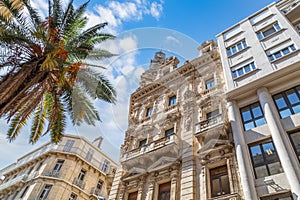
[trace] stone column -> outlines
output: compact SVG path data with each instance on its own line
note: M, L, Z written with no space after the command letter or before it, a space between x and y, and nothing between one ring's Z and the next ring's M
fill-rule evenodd
M142 200L143 192L143 190L145 182L145 177L140 177L138 185L138 191L137 200Z
M177 170L173 170L171 173L171 186L170 195L170 199L175 200L177 199L177 182L178 172Z
M252 164L251 166L250 158L247 152L248 152L248 148L244 138L244 133L242 125L242 122L240 114L239 109L236 102L235 101L231 101L227 103L228 113L229 120L231 124L233 135L236 151L236 156L238 163L239 171L240 173L241 183L244 195L244 199L258 200L257 195L255 188L255 184L254 182L255 178L253 173L251 169Z
M155 180L154 179L150 179L150 182L149 183L147 195L145 199L148 200L152 200L153 198L154 186Z
M266 121L272 136L273 141L282 166L287 177L287 179L291 187L291 192L292 190L293 195L300 197L300 183L298 175L296 171L297 166L294 166L293 155L288 149L289 145L284 142L288 140L286 140L285 131L282 126L280 118L275 105L271 96L267 88L264 87L257 90L257 95L258 93L260 103L263 109Z

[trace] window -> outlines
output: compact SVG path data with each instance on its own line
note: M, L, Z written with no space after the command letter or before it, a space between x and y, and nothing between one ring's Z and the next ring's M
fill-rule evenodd
M29 174L33 171L34 167L33 165L32 167L30 167L27 174Z
M165 131L165 137L168 137L174 134L174 128L172 128Z
M102 170L103 172L107 172L109 168L110 162L108 160L104 160L104 162L102 166Z
M148 117L152 115L153 107L149 107L148 109L147 107L146 113L146 117Z
M43 199L41 200L47 199L48 196L52 187L52 185L45 185L44 188L41 193L39 197L39 199Z
M75 193L71 193L70 198L69 196L69 200L76 200L77 199L77 195Z
M247 46L247 44L245 40L242 41L231 47L227 48L227 55L230 56L246 48Z
M219 110L217 109L213 111L206 114L206 119L209 120L219 115Z
M245 107L244 107L240 109L242 117L243 124L244 126L244 130L246 131L255 127L261 126L262 125L266 123L262 110L259 103L258 102Z
M86 170L82 169L81 170L78 176L78 180L83 181L85 177L86 173Z
M267 53L270 61L276 60L277 59L281 57L290 53L291 52L295 51L296 49L294 45L294 44L291 45L283 49L281 49L281 50L271 54L269 53Z
M285 118L289 116L300 112L300 86L297 86L297 87L290 89L279 94L274 95L273 97L281 118Z
M36 169L36 171L39 171L42 165L43 165L43 161L41 161Z
M141 140L139 143L139 147L141 147L146 146L147 142L147 139L143 139L145 140Z
M137 191L135 192L129 193L128 198L128 200L137 200L138 192Z
M169 106L171 106L176 104L176 95L169 97Z
M291 140L291 142L298 158L300 162L300 130L298 130L298 131L290 133L289 135Z
M277 153L275 148L273 144L273 142L266 142L256 145L250 146L250 152L252 159L253 164L256 177L257 178L261 178L275 174L277 174L283 172Z
M255 62L252 62L240 68L232 70L232 74L233 78L236 78L248 73L256 69L256 67L254 63Z
M86 159L87 161L91 161L94 153L94 150L93 149L89 149L87 154L86 155Z
M64 160L58 160L53 170L58 172L59 171L60 171L62 166L64 162Z
M99 180L97 184L97 185L96 189L100 192L102 188L103 184L103 181L101 180Z
M74 140L67 140L67 141L64 147L63 151L68 152L70 152L75 142Z
M23 198L27 192L27 191L29 187L30 186L26 186L21 195L20 198Z
M270 28L269 26L268 28L258 32L257 35L260 40L280 30L281 28L278 23L273 24Z
M208 80L207 80L205 84L206 84L206 89L209 89L215 86L215 82L214 79L210 79Z
M230 192L230 186L229 182L227 166L226 165L224 166L218 167L210 170L211 189L211 195L212 197L216 197L222 195L231 193Z
M161 200L170 200L170 194L171 186L171 182L166 182L168 183L160 184L159 186L159 190L158 199Z

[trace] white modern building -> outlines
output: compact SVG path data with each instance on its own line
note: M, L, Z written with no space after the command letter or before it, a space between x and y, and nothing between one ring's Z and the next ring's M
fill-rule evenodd
M283 0L279 2L271 4L219 34L217 38L227 85L226 95L229 120L231 124L244 199L250 200L300 199L300 70L300 37L299 33L300 15L300 0Z

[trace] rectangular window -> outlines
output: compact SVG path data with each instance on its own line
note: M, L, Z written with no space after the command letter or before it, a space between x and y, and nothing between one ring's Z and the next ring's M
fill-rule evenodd
M141 140L139 143L139 147L141 147L146 146L147 142L147 139L143 139L145 140Z
M69 196L69 200L76 200L77 199L77 195L75 193L71 193L70 198Z
M230 194L230 186L229 182L227 166L226 165L224 166L218 167L210 170L211 189L211 197L215 197L227 194Z
M300 86L296 86L298 87L293 88L278 94L274 95L273 98L275 102L277 108L281 118L285 118L292 115L300 112Z
M228 56L230 56L246 48L247 46L247 44L245 40L244 40L240 42L235 45L228 48L227 47L227 52Z
M62 165L63 167L64 160L58 160L53 170L58 172L59 170L60 172Z
M291 141L292 144L296 154L300 162L300 131L296 131L298 132L293 132L289 134Z
M168 137L174 134L174 128L172 128L165 131L165 137Z
M108 160L104 160L104 162L102 166L102 171L106 173L108 171L110 163Z
M23 198L26 194L29 187L30 186L26 186L21 195L20 198Z
M276 23L271 26L263 30L258 32L257 35L257 36L260 40L280 30L281 28L278 23Z
M272 175L276 174L281 173L283 172L277 153L275 148L273 144L273 142L266 142L256 145L250 146L250 152L254 169L256 177L257 178L261 178Z
M85 177L86 173L86 170L82 169L81 170L78 176L78 180L83 181Z
M176 95L169 97L169 106L171 106L176 104Z
M293 44L289 46L276 52L271 54L267 53L270 61L271 61L275 60L296 50L295 46Z
M67 141L64 147L63 151L68 152L70 152L75 142L74 140L67 140Z
M43 161L41 161L36 169L36 171L39 171L43 164Z
M161 184L160 183L159 188L158 199L161 200L170 200L170 194L171 186L171 182L166 182L168 183Z
M208 80L207 80L205 84L206 84L206 89L209 89L215 86L215 82L214 79L210 79Z
M262 110L259 103L257 102L255 103L250 105L242 108L240 110L245 131L252 129L252 128L260 126L266 123Z
M93 149L89 149L87 154L86 155L86 159L87 161L91 161L93 157L94 151Z
M147 107L146 116L147 117L148 117L152 115L153 107L149 107L148 109Z
M240 68L233 70L232 69L232 74L233 78L236 78L248 73L256 69L256 67L254 63L255 62L252 62Z
M128 200L137 200L138 192L137 191L135 192L129 193L128 198Z
M46 200L48 196L52 187L52 185L45 185L39 197L39 199L45 200L45 198Z
M219 115L219 110L217 109L213 111L206 114L207 121L208 120L209 120Z
M97 184L97 185L96 189L100 192L102 188L103 184L103 181L101 180L99 180Z

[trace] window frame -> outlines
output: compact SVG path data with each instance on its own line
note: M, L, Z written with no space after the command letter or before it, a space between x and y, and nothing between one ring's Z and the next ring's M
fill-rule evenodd
M288 46L283 48L283 49L280 50L275 52L276 53L269 54L271 53L267 53L267 55L269 59L270 63L271 62L275 61L287 55L292 53L293 52L297 50L294 44L292 44ZM286 53L284 52L287 48L288 52ZM281 55L278 57L276 57L276 55Z
M162 195L164 194L165 196L166 194L170 197L171 197L171 181L163 183L162 183L158 185L158 199L164 200L165 200L167 199L162 199L161 196ZM167 185L168 186L164 187L163 186ZM166 198L169 199L170 199L170 198Z
M257 32L256 33L257 36L259 40L263 40L265 38L269 37L269 36L274 34L281 30L282 30L282 29L278 22L277 22L273 23L273 24L266 27L262 29ZM274 31L272 33L266 34L265 33L273 29L274 29Z
M150 117L152 115L153 111L153 106L149 106L151 107L147 107L146 110L146 117Z
M31 185L27 185L22 192L19 198L23 198L26 194L30 186Z
M139 147L143 147L147 145L147 138L144 139L139 141Z
M275 104L279 115L281 119L288 117L295 114L300 113L300 112L295 112L293 109L293 107L300 106L300 92L298 92L298 90L300 91L300 85L289 89L276 94L272 96L274 103ZM293 90L297 97L298 97L299 101L293 105L291 103L288 97L287 92L291 91ZM283 99L286 105L285 107L279 108L279 107L276 102L276 96L280 96L280 94ZM280 112L286 110L288 110L290 113L290 115L286 116L283 117ZM279 97L278 99L280 99Z
M45 184L42 191L41 192L39 196L39 199L43 200L47 199L49 194L51 190L53 185L49 184ZM48 187L50 188L45 188Z
M278 163L280 164L281 168L282 168L280 160L278 155L277 150L272 140L268 140L266 141L261 141L261 142L249 145L248 144L249 153L250 155L253 168L253 173L254 171L255 177L256 179L263 178L270 176L275 175L270 173L269 164ZM273 160L270 160L266 159L266 157L264 153L265 152L264 149L263 145L267 144L270 143L271 143L274 149L274 151L276 154L277 158ZM263 162L256 164L254 162L253 156L251 151L251 147L255 147L258 146L261 152L261 155L263 159ZM261 167L264 166L266 167L267 175L264 177L258 177L255 168L257 167ZM280 173L275 173L278 174L283 172L278 172Z
M172 128L165 130L165 137L169 137L175 134L175 131L173 126ZM171 134L171 132L172 132L172 133Z
M296 155L296 158L297 156L299 163L300 161L300 150L299 152L299 153L298 153L296 145L293 139L292 140L292 135L295 134L300 133L300 132L299 128L298 130L293 130L295 131L288 132L288 135L294 151ZM298 144L299 146L300 146L300 144ZM300 149L300 147L298 148Z
M78 197L78 195L72 192L70 195L69 200L76 200ZM72 197L72 195L75 195L75 197Z
M228 57L230 57L242 51L248 47L247 43L245 39L242 40L235 44L230 46L231 47L226 48L226 52ZM238 47L240 44L242 48L239 51L239 47ZM232 49L234 49L235 47L235 52L232 51Z
M216 83L215 84L215 79L213 78L211 78L205 81L205 87L207 90L212 88L215 87Z
M59 172L61 169L65 161L66 160L62 160L61 159L57 160L57 161L53 169L53 171L55 171ZM58 168L58 169L55 168L59 167Z
M221 165L223 166L219 166L214 168L209 169L210 174L209 179L210 177L210 190L211 198L218 197L224 195L230 194L231 192L230 186L229 185L229 189L228 193L226 193L223 191L223 187L221 186L223 186L221 177L224 177L224 175L227 175L228 182L230 182L229 177L228 169L227 165ZM219 180L220 188L219 187L221 194L219 195L214 196L213 194L213 180ZM226 172L219 173L214 175L212 175L212 171L215 170L217 170L221 168L226 168Z
M259 126L261 126L265 124L266 124L266 122L265 118L264 113L259 102L254 102L256 103L253 103L249 105L245 106L241 108L240 107L240 112L243 125L244 129L244 131L247 131ZM244 121L243 112L242 110L247 108L248 108L248 109L250 113L251 119L246 121ZM257 106L260 110L262 114L262 116L256 117L255 117L253 113L253 109L257 107L254 107L255 105L259 105ZM245 123L246 124L250 122L253 122L254 127L249 129L246 129ZM260 119L264 119L264 124L258 125L256 123L257 119L258 120Z
M87 173L87 170L86 170L82 168L79 173L77 179L77 180L84 181L85 178Z
M251 73L251 72L256 70L257 68L254 62L255 61L253 61L245 65L243 65L243 66L233 70L232 68L231 73L231 74L233 78L233 79L237 79L238 78L248 74ZM240 71L242 71L242 74L239 74ZM249 66L249 71L247 71L247 69Z
M176 104L177 103L177 99L176 95L171 95L173 96L169 96L168 101L168 106L172 106Z
M214 109L216 110L213 110L209 112L206 113L206 120L210 120L220 115L219 109Z

